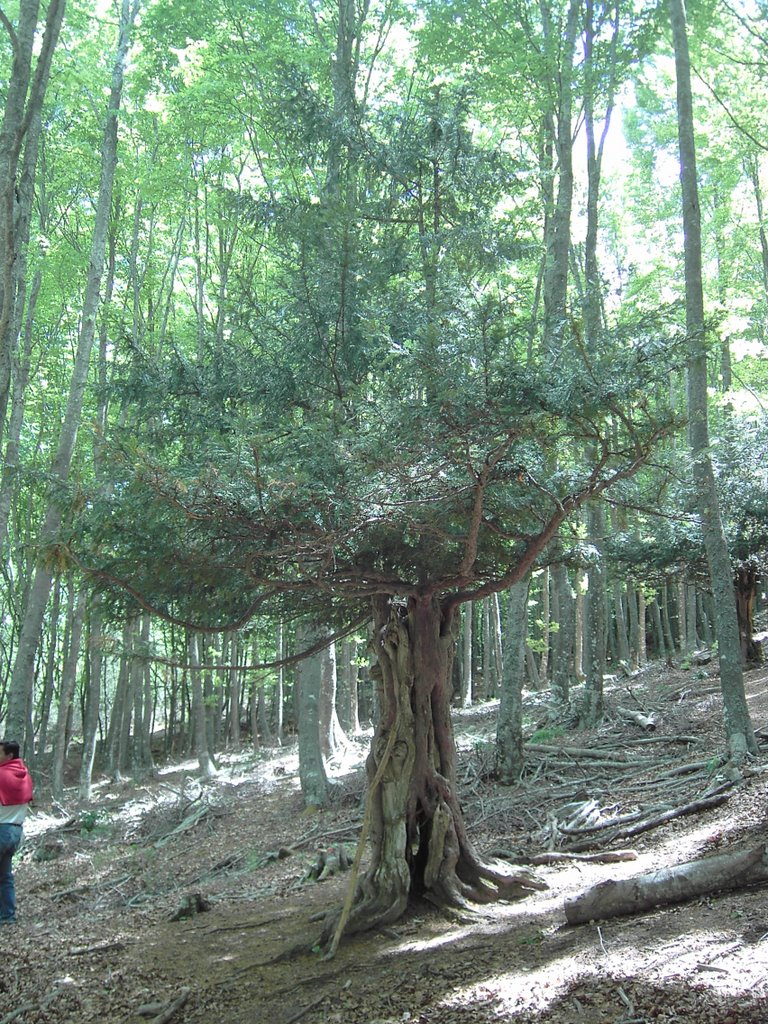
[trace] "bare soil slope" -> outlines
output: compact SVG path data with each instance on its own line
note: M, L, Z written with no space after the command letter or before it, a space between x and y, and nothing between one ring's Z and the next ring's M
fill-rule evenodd
M765 803L768 763L757 758L720 806L649 826L660 817L730 783L718 758L722 747L721 706L716 680L699 673L650 669L611 688L607 724L588 735L547 727L532 737L526 780L518 787L501 789L492 782L494 704L457 715L462 797L472 836L480 849L520 858L548 851L633 850L637 859L612 864L570 860L534 868L550 888L515 904L496 905L472 914L447 916L424 904L392 928L348 940L330 962L307 950L319 928L312 916L342 901L350 875L344 871L319 882L310 877L320 851L345 843L352 854L362 811L364 743L354 744L347 764L338 766L334 808L310 816L302 810L295 750L223 756L216 781L200 786L192 763L165 770L143 788L104 783L93 807L36 807L15 869L21 922L4 933L0 967L0 1024L223 1021L229 1024L490 1024L639 1024L653 1021L705 1024L764 1024L768 1019L768 887L721 894L639 915L573 927L566 924L562 902L605 878L623 878L711 853L768 842ZM768 676L756 671L747 678L755 728L768 727ZM647 734L617 709L639 708L656 714L657 729ZM532 721L545 719L545 695L531 694L526 709Z

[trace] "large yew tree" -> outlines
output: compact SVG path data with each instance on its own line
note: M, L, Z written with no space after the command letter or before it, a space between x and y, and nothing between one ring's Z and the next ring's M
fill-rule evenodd
M393 5L351 5L342 0L289 18L279 60L270 66L264 55L278 48L274 11L254 13L200 60L229 74L204 80L199 96L165 96L203 141L192 165L203 170L218 158L223 169L205 214L231 240L225 286L219 274L197 284L195 309L177 312L173 336L161 351L146 343L117 346L113 388L120 389L126 413L106 433L114 486L86 501L74 556L97 577L149 610L201 631L233 628L254 614L301 617L332 628L371 619L381 712L368 763L371 859L340 922L348 933L395 920L415 893L452 905L526 893L537 880L481 858L467 834L457 793L450 705L456 627L460 605L510 588L544 560L574 511L637 471L674 422L660 397L674 347L649 323L615 337L608 331L586 350L576 324L559 323L559 346L530 345L529 279L528 185L501 141L469 130L476 112L466 89L377 70L393 20ZM236 122L245 141L235 157L224 137ZM329 915L324 940L332 944L340 917ZM206 322L206 304L218 285L217 314ZM217 115L207 124L206 103Z
M372 854L345 927L350 932L396 919L416 892L450 904L525 893L536 881L482 860L467 835L457 795L450 707L457 612L461 605L518 583L541 560L572 512L639 468L672 420L646 396L663 392L654 338L638 336L618 349L587 357L577 343L563 349L556 364L527 358L527 328L506 291L493 237L463 209L458 180L449 181L450 153L412 153L413 196L399 196L388 222L382 215L380 193L357 216L375 218L376 233L355 268L356 300L344 310L350 337L338 336L343 296L336 294L338 317L329 316L333 262L349 255L343 247L302 263L315 216L326 216L341 245L346 233L321 202L302 209L291 253L295 270L283 264L267 308L247 307L246 325L215 356L126 365L126 393L141 400L146 425L140 439L123 439L124 474L111 496L95 499L93 537L101 579L122 585L149 609L200 628L224 628L244 621L255 612L309 616L333 626L371 617L382 711L369 759ZM460 129L438 108L427 106L422 127L456 142ZM589 465L575 459L577 450L597 453Z

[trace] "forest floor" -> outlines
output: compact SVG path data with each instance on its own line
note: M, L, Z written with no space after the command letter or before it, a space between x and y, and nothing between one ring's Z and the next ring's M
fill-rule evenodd
M333 809L309 814L302 809L295 747L255 754L251 749L222 755L215 780L200 785L194 763L169 766L143 786L101 782L93 804L56 806L37 805L27 822L25 846L15 860L19 925L5 931L0 959L0 1024L224 1022L228 1024L493 1024L641 1024L647 1022L766 1024L768 1015L768 886L723 893L635 915L570 927L565 921L563 902L606 878L623 878L718 852L765 844L768 752L753 761L720 806L623 836L613 828L577 832L628 814L635 824L696 800L727 783L719 759L723 744L721 699L711 669L673 670L657 666L609 685L605 726L591 733L539 727L529 748L526 777L519 787L500 788L492 780L495 703L455 714L462 799L469 830L479 850L519 856L569 849L577 839L597 850L632 849L637 859L614 864L568 861L533 868L550 888L515 903L494 905L472 914L446 915L424 904L394 926L345 940L332 961L307 950L320 926L313 916L342 902L350 876L347 871L318 882L310 877L320 850L345 843L351 855L361 820L366 742L352 744L346 762L336 766ZM768 727L768 674L760 669L747 674L750 708L757 731ZM529 733L546 720L546 694L531 693L525 702ZM618 709L629 707L655 713L657 728L646 734ZM205 911L187 917L184 908L198 896Z

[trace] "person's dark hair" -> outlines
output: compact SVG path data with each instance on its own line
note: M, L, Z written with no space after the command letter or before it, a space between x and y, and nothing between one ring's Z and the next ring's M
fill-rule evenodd
M6 755L9 755L14 758L18 758L20 754L20 747L18 743L14 741L8 741L4 740L0 741L0 745Z

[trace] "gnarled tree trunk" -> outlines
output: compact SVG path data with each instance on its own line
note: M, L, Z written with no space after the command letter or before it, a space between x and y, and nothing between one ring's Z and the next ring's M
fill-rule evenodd
M374 600L375 641L382 713L367 765L370 780L367 815L370 819L371 857L367 872L360 880L344 931L353 934L400 918L412 896L424 895L437 904L460 906L472 901L489 902L499 898L516 898L546 886L527 871L483 861L468 838L457 794L454 741L450 710L452 664L455 646L454 619L436 598L427 596L399 604L380 597ZM333 914L326 923L323 939L327 941L336 929L339 914Z

